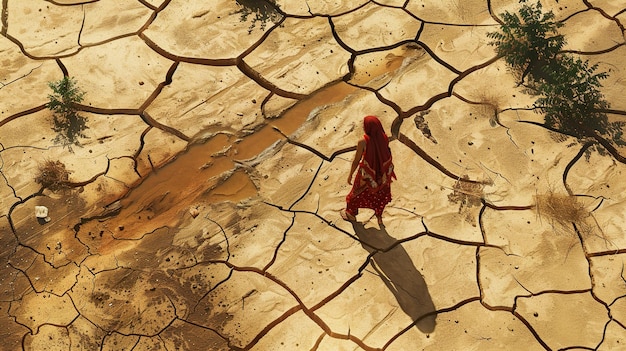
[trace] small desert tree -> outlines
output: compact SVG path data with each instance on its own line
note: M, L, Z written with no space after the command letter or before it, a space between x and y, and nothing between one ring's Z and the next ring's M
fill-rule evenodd
M254 15L251 25L248 29L248 33L251 34L255 27L258 21L260 24L260 29L264 30L268 22L277 22L283 17L278 11L278 6L275 0L236 0L236 4L241 8L234 13L240 13L240 21L244 22L248 20L249 16Z
M503 22L498 32L490 32L487 36L493 40L489 44L496 46L497 53L503 57L511 71L518 76L519 84L524 84L527 93L540 96L534 103L535 110L544 114L546 126L579 139L594 138L607 138L619 145L626 145L622 138L622 132L625 122L610 122L606 113L609 105L600 90L602 86L600 81L608 77L607 72L598 72L598 65L590 65L588 61L584 61L571 55L560 52L565 42L564 37L557 32L563 23L556 21L553 12L544 13L540 2L530 6L525 0L519 0L523 4L519 10L519 15L506 12L502 14Z
M61 80L54 82L49 82L48 85L52 89L53 93L49 95L49 102L47 106L53 113L53 129L57 134L54 140L55 143L60 144L72 151L72 145L80 146L79 138L86 137L83 132L88 128L86 124L87 118L80 115L76 107L83 99L84 93L77 85L75 79L64 76Z
M605 111L609 108L609 104L605 99L600 90L602 86L601 81L609 77L606 72L597 72L598 64L591 65L586 61L566 55L562 55L553 67L547 66L544 70L546 75L549 79L549 83L543 82L536 86L537 92L541 94L534 104L537 109L545 115L545 124L562 132L579 138L583 138L600 136L607 137L618 145L626 145L622 138L622 128L625 123L620 121L610 122Z
M560 22L555 20L555 15L551 12L544 13L540 2L534 5L526 4L526 0L521 0L522 6L519 10L519 14L506 12L501 15L503 21L499 31L487 33L487 37L491 39L490 45L494 45L499 56L503 57L514 75L519 79L519 84L523 84L527 76L531 85L535 79L540 79L544 76L542 68L551 63L565 44L565 37L558 33L558 29L564 25Z

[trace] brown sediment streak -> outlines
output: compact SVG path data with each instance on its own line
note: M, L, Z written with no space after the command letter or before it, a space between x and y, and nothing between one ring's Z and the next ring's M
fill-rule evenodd
M244 185L244 189L233 188L235 192L232 197L238 201L242 194L248 195L250 180L240 171L234 171L235 165L228 155L211 157L216 153L228 146L231 141L231 137L223 134L218 134L202 144L190 144L186 150L167 160L159 160L159 164L154 165L156 172L150 173L133 184L120 200L122 210L108 225L115 227L117 222L122 223L127 227L124 233L130 233L135 229L148 231L152 228L175 225L179 218L178 210L191 205L197 201L210 200L229 196L220 190L219 184L226 183L225 190L231 191L229 180L236 179L235 186ZM100 251L110 252L114 248L114 242L107 242L100 244ZM210 167L206 167L208 162L212 163ZM198 182L198 178L206 180Z
M6 118L2 120L0 120L0 127L20 117L38 112L47 108L47 104L42 104L44 105L37 106L24 111L22 111Z
M210 157L216 152L229 146L232 140L218 141L231 138L223 135L221 139L215 137L205 144L194 145L177 157L176 165L179 172L186 172L190 178L194 178L193 174L200 172L199 176L211 179L219 174L231 172L225 179L216 179L217 184L208 190L204 189L199 197L205 200L224 200L225 196L239 199L240 195L254 196L256 189L242 171L235 171L234 159L246 159L256 156L266 148L280 138L270 126L266 125L256 132L242 138L241 142L234 144L229 152L225 156ZM289 133L293 133L306 119L312 109L318 106L320 101L328 102L334 99L338 101L355 89L340 81L329 88L323 89L297 104L280 117L272 121L271 125L276 125ZM142 187L155 194L168 190L172 181L178 182L177 186L185 191L192 191L193 185L186 182L180 184L180 179L170 179L169 173L178 172L167 165L154 175L146 177L147 185L136 185L137 188ZM84 109L95 113L112 114L116 113L133 114L140 114L150 127L160 128L175 134L177 131L161 127L144 111L132 109L99 109L88 106ZM122 199L125 209L120 218L135 210L127 210L126 205L142 211L142 190L133 189ZM160 225L167 222L168 218L162 220L152 220L151 225ZM213 163L209 170L203 171L203 166L208 160ZM237 186L246 183L246 188L242 193ZM207 150L213 147L217 143L217 149L213 151ZM176 193L169 196L179 197ZM236 194L228 195L234 190ZM194 198L188 201L198 201ZM185 138L184 134L178 137ZM150 129L145 129L144 134ZM252 184L252 189L247 185Z
M252 182L245 170L237 169L229 174L222 176L219 183L205 191L207 201L212 202L230 201L234 202L238 202L247 198L252 198L257 194L258 190L257 186Z

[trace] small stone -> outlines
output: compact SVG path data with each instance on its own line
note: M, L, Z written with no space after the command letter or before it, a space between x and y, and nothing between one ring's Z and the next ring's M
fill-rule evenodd
M194 218L196 218L199 214L199 212L197 208L190 208L189 211L190 215Z

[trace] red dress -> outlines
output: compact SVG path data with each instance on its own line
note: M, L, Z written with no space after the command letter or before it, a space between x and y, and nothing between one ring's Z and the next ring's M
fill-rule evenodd
M390 150L388 144L388 139L379 120L373 116L366 116L364 122L365 136L366 146L354 180L352 188L346 199L347 207L345 211L356 217L359 208L366 208L373 209L378 217L382 216L383 211L385 207L391 200L391 189L390 187L392 180L396 178Z

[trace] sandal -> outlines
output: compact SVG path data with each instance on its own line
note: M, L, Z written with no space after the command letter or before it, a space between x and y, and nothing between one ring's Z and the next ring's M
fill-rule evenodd
M340 211L340 214L343 220L350 222L354 222L356 221L356 217L349 213L344 209Z

